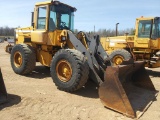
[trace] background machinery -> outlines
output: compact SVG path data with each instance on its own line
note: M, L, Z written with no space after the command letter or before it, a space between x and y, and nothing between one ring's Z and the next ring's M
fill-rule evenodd
M20 28L16 29L15 40L15 44L11 51L11 55L10 59L12 68L15 73L22 75L28 74L34 70L36 62L40 62L42 65L50 67L50 73L53 80L58 89L69 92L75 91L79 89L84 86L87 81L91 79L99 86L99 95L102 102L106 107L113 109L130 117L137 117L141 114L136 113L143 113L146 107L155 97L157 93L151 81L144 68L144 62L132 62L134 61L125 62L121 65L112 67L110 61L109 57L103 48L101 44L98 36L90 36L80 31L77 35L72 34L74 24L73 19L76 8L70 6L66 4L62 3L58 1L47 1L45 2L40 2L36 3L34 11L32 15L32 26L25 28ZM143 102L143 107L137 107L142 104Z
M160 17L142 17L136 19L135 33L133 36L129 36L126 34L125 36L109 37L103 37L101 38L101 42L106 52L110 54L111 61L116 65L120 64L123 60L126 60L132 58L135 60L143 61L146 63L145 66L150 67L160 67Z

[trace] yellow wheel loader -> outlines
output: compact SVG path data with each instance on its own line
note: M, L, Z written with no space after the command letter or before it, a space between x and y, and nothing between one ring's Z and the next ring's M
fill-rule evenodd
M125 36L107 37L103 37L101 38L101 42L105 50L108 54L110 54L111 61L116 65L120 64L123 60L127 60L131 58L132 58L137 61L143 61L147 64L144 65L147 67L157 68L155 67L160 67L160 17L141 17L136 19L135 34L132 36L130 36L126 34Z
M109 57L103 48L101 44L98 36L90 36L80 31L77 35L73 35L74 13L77 9L66 4L62 3L58 1L47 1L45 2L40 2L36 3L34 11L32 15L32 26L25 28L19 28L15 30L16 34L15 40L15 44L11 51L11 55L10 59L12 68L15 73L22 75L28 74L34 70L36 62L40 62L42 65L50 67L50 73L53 80L58 89L69 92L75 91L79 89L84 86L87 80L93 80L99 87L99 95L102 102L107 107L124 114L130 117L137 117L141 114L135 114L141 112L142 113L155 97L157 93L149 77L146 73L143 62L138 62L130 61L126 62L122 65L112 67Z
M0 104L5 103L7 100L7 93L6 89L3 78L1 71L1 68L0 71Z

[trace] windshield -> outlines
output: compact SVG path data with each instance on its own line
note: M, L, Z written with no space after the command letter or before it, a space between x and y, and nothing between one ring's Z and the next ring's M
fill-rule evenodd
M157 22L157 35L159 39L160 37L160 17Z
M74 22L74 14L73 10L69 7L65 5L61 4L59 5L50 5L50 11L49 26L49 30L52 31L56 29L61 29L59 30L65 29L72 30L73 32L74 28L73 24Z
M160 20L157 16L154 21L154 22L152 30L152 34L151 38L154 39L160 38Z
M46 25L46 17L47 13L46 15L47 10L46 6L41 6L38 8L38 12L37 23L37 29L45 29Z
M151 30L152 24L152 20L140 20L139 22L138 33L138 37L141 38L150 38Z

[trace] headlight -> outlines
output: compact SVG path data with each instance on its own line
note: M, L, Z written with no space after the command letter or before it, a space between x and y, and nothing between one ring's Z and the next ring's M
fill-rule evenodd
M65 36L61 36L61 41L66 41L66 37Z

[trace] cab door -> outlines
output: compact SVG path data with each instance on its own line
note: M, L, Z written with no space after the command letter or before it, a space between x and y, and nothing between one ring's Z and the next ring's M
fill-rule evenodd
M36 43L43 44L47 44L48 35L47 35L48 17L47 10L48 12L48 6L46 5L44 6L36 6L35 10L34 11L34 31L31 32L31 41Z

